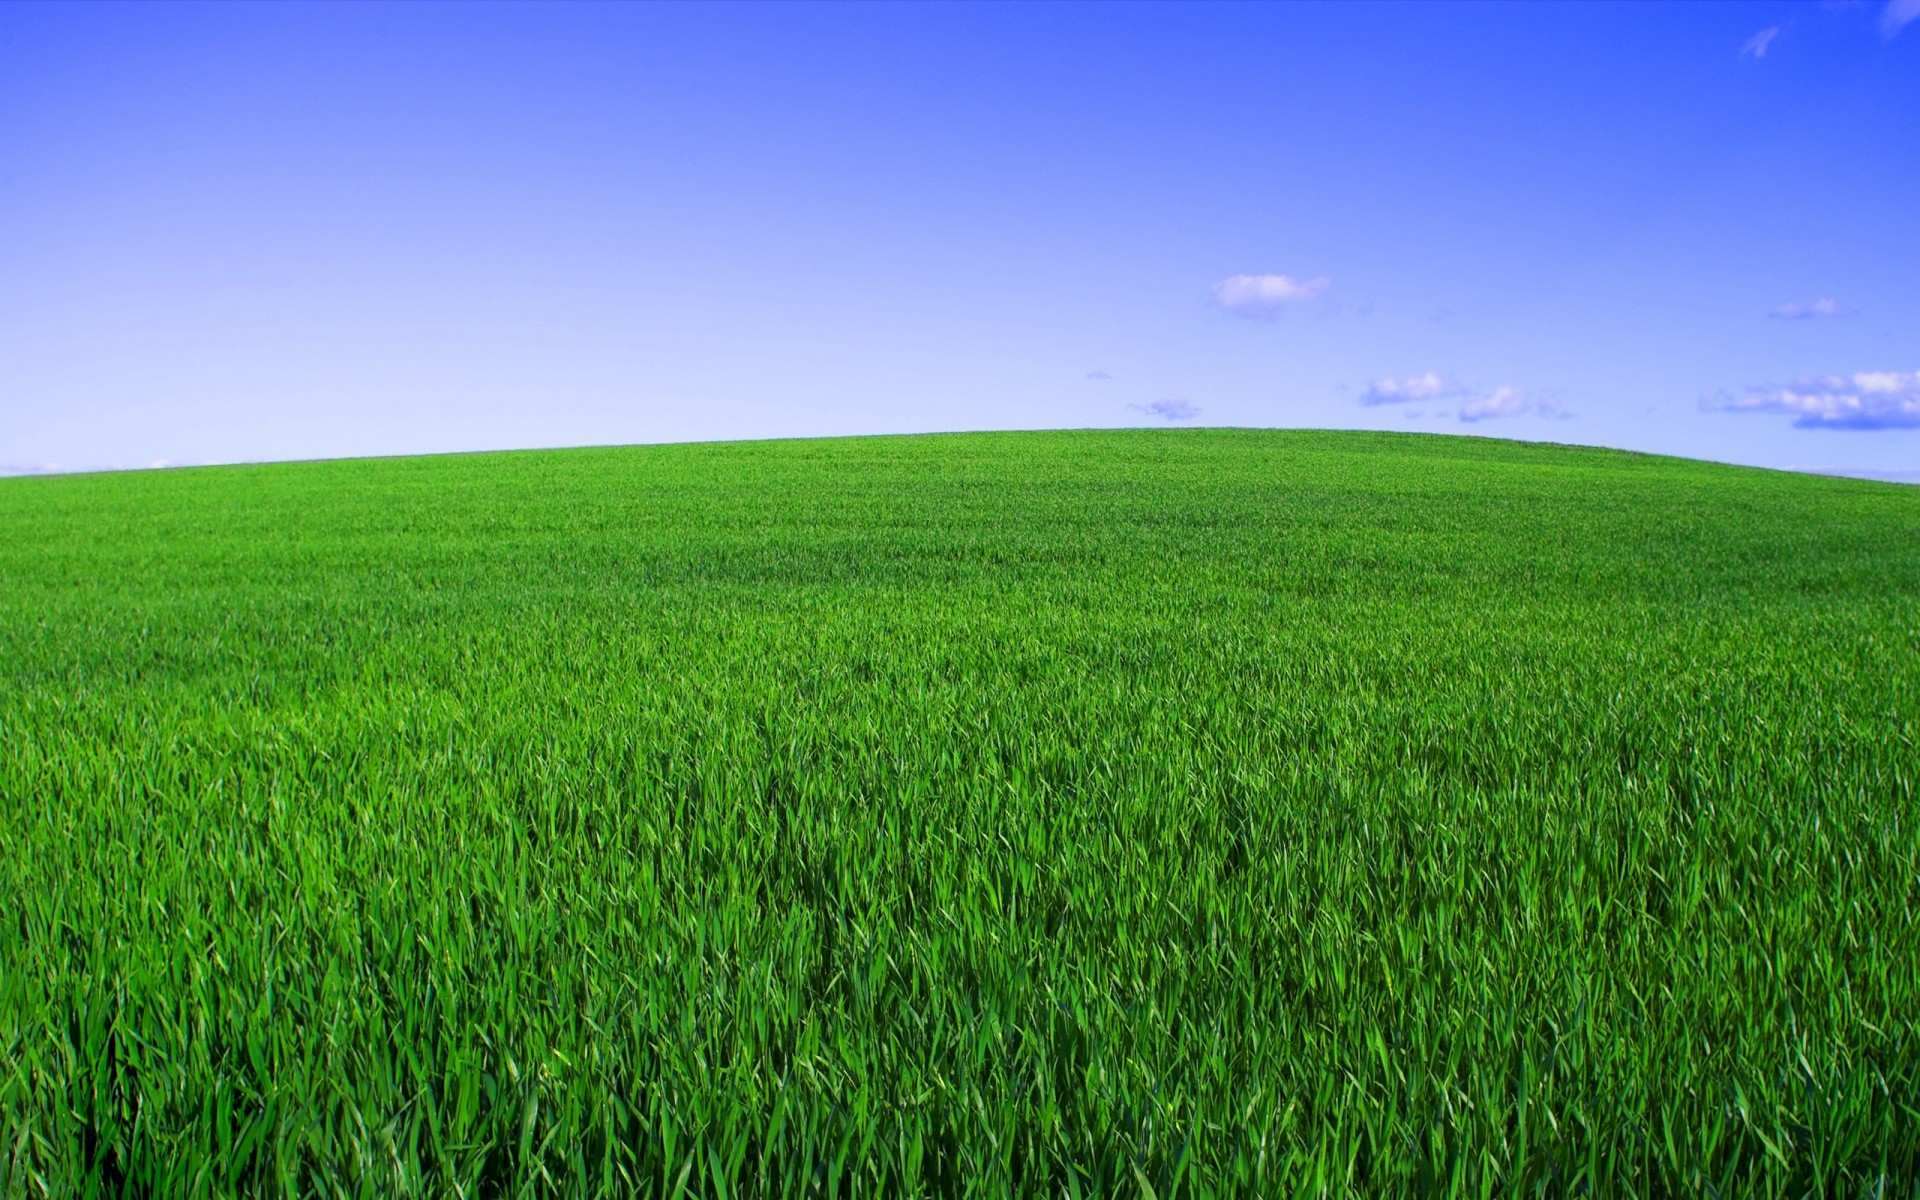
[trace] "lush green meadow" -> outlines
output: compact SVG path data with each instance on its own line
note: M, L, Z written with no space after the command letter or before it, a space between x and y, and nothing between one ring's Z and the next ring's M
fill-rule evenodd
M908 1195L1920 1195L1920 489L1559 447L1415 436L1191 430L883 438L542 452L0 480L0 1195Z

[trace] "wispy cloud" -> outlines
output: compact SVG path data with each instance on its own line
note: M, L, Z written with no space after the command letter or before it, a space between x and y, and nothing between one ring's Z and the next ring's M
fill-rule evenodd
M75 473L80 472L113 472L168 468L180 465L168 459L159 458L143 463L97 461L87 465L71 466L56 462L31 463L19 462L0 462L0 477Z
M1110 380L1114 377L1104 370L1096 369L1086 372L1084 379L1092 381L1106 381Z
M1202 410L1187 400L1176 398L1164 398L1145 405L1129 405L1136 410L1158 416L1170 421L1188 420L1198 416Z
M1465 394L1466 389L1436 372L1430 371L1425 374L1404 379L1383 378L1372 381L1359 398L1362 405L1377 405L1417 400L1435 399Z
M1535 396L1518 388L1502 386L1489 391L1481 391L1434 371L1403 379L1386 378L1374 380L1360 396L1360 404L1379 405L1419 401L1460 399L1457 413L1442 411L1441 416L1457 415L1459 420L1469 423L1529 413L1564 416L1553 399Z
M1314 299L1324 295L1331 286L1331 279L1323 276L1304 280L1281 274L1238 274L1215 283L1212 288L1213 301L1222 308L1241 316L1252 318L1274 317L1288 303Z
M1884 37L1890 38L1898 34L1904 27L1920 18L1920 0L1888 0L1882 11L1880 20L1881 32Z
M1805 428L1868 430L1920 427L1920 372L1866 372L1813 378L1784 385L1752 386L1739 393L1715 392L1702 397L1701 408L1708 411L1781 413L1795 416L1795 426Z
M1920 19L1920 0L1826 0L1820 7L1829 15L1844 14L1850 17L1879 8L1877 23L1881 37L1888 39L1895 37L1908 25ZM1742 59L1760 60L1766 57L1778 38L1799 21L1798 17L1763 28L1754 33L1741 44L1738 55Z
M1765 57L1771 44L1782 32L1782 26L1774 25L1762 29L1755 33L1742 44L1739 53L1740 58L1761 59Z
M1851 315L1851 311L1832 298L1822 298L1809 303L1789 303L1775 308L1769 315L1774 318L1796 320L1836 317Z
M1551 413L1556 407L1553 401L1534 397L1521 389L1510 387L1498 387L1494 391L1468 399L1460 407L1459 416L1462 421L1469 422L1513 416L1529 412L1544 414Z

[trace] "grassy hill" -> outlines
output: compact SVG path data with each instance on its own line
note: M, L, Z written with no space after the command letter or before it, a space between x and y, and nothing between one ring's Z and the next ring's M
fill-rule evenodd
M1910 1195L1920 1166L1920 489L1560 447L1403 435L1190 430L789 441L335 462L0 481L0 1194L670 1194L1396 1195L1429 1193Z

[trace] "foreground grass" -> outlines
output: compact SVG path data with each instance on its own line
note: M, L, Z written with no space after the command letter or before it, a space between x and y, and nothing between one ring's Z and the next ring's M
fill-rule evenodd
M1190 431L857 439L348 462L0 481L0 1192L435 1194L1349 1194L1913 1195L1920 1170L1920 751L1920 490L1582 450L1409 436Z

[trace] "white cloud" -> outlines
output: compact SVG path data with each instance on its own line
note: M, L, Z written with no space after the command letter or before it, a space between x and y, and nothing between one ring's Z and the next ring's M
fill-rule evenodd
M1384 378L1373 381L1359 399L1364 405L1379 405L1412 401L1441 400L1458 398L1462 400L1456 415L1452 410L1441 411L1435 414L1442 417L1457 415L1462 422L1474 422L1532 412L1543 416L1555 414L1558 408L1554 400L1535 397L1518 388L1500 386L1490 392L1482 392L1433 371L1403 379Z
M1436 372L1429 371L1424 374L1404 379L1385 378L1372 381L1360 397L1360 404L1376 405L1416 400L1425 400L1464 394L1466 389Z
M1920 18L1920 0L1888 0L1882 11L1880 23L1883 36L1889 38L1895 36L1907 25Z
M1192 419L1200 414L1201 409L1184 399L1165 398L1143 406L1137 405L1130 406L1139 411L1159 416L1171 421Z
M1788 384L1750 387L1737 395L1724 392L1702 396L1701 408L1708 411L1785 413L1795 416L1796 427L1865 430L1920 427L1920 372L1866 372L1807 379Z
M1551 402L1536 400L1520 389L1509 387L1499 387L1492 392L1472 398L1462 404L1459 414L1461 420L1469 422L1517 415L1531 411L1546 412L1553 407Z
M1832 298L1822 298L1810 303L1792 303L1780 306L1771 312L1770 316L1781 319L1802 319L1836 317L1850 315L1850 310L1845 308Z
M1110 380L1114 377L1104 370L1097 369L1088 371L1085 375L1085 380L1096 381L1106 381Z
M1764 58L1771 43L1778 37L1782 30L1782 26L1774 25L1760 30L1751 36L1740 48L1739 57L1758 59Z
M1217 282L1211 289L1215 303L1227 310L1246 317L1268 317L1276 314L1282 305L1291 302L1315 299L1326 293L1332 281L1325 276L1303 280L1280 274L1238 274Z

